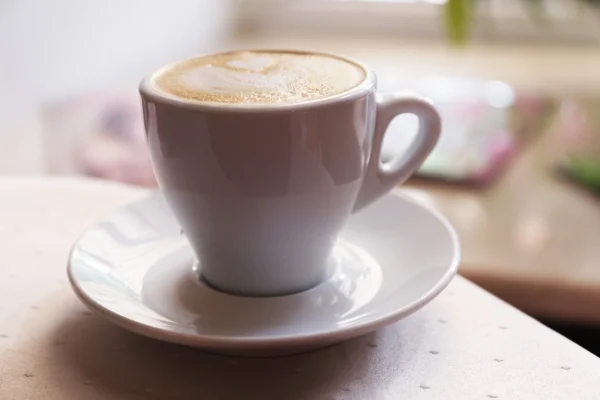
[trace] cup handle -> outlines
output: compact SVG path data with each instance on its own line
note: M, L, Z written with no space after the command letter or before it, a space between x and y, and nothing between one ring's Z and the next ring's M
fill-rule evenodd
M364 179L352 212L356 212L388 192L395 186L403 183L420 167L437 143L441 129L441 120L439 114L429 100L415 96L409 96L397 94L377 95L377 108L375 126L370 157ZM408 113L416 115L419 121L419 128L416 136L406 152L383 166L380 159L384 136L391 121L398 115Z

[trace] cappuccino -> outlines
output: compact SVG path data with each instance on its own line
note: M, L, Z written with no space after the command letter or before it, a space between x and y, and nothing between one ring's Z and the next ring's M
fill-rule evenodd
M162 69L153 76L151 84L154 90L187 100L199 102L243 104L289 104L305 102L333 96L346 92L360 85L366 78L366 71L359 65L335 56L318 53L286 51L266 51L239 51L209 55L178 62Z

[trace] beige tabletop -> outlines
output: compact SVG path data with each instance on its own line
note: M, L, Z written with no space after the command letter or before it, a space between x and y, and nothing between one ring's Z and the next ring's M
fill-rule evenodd
M459 233L463 249L462 274L529 314L556 320L595 324L600 324L600 280L600 199L557 177L552 165L545 162L543 141L533 145L518 156L499 180L485 190L460 188L412 182L410 186L424 199L442 211L451 221Z
M144 196L147 192L111 183L73 179L17 179L1 178L0 239L4 244L0 259L0 400L127 399L340 399L520 399L529 400L600 399L600 359L467 281L460 276L433 302L410 317L372 334L323 350L296 356L270 359L249 359L217 356L136 336L115 326L87 310L77 299L66 281L65 264L69 248L81 232L115 207Z

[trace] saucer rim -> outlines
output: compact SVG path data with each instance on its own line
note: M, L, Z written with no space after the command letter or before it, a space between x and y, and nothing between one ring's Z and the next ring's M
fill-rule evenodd
M423 209L428 212L440 222L448 234L452 242L453 254L452 260L444 274L428 291L424 292L415 300L406 306L383 315L377 318L351 326L315 333L275 336L277 337L232 337L217 335L207 335L199 333L175 332L170 330L140 322L112 311L93 299L79 287L73 275L72 257L74 249L91 228L108 217L153 197L160 196L160 192L153 192L147 196L118 208L103 218L82 233L75 241L68 255L67 272L69 282L74 292L83 304L91 310L98 313L118 326L131 332L153 339L195 347L210 349L221 349L226 348L232 350L264 349L307 345L310 341L334 343L370 332L380 327L397 321L419 310L440 294L449 284L457 273L461 258L461 253L459 237L454 228L443 214L431 206L408 195L401 189L395 187L389 194Z

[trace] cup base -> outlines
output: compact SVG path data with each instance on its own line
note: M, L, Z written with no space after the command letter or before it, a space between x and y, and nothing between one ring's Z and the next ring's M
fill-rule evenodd
M304 292L313 289L331 278L335 271L339 262L340 261L333 255L328 258L324 273L320 279L313 283L297 290L287 291L268 293L269 294L261 293L249 292L242 290L233 290L224 288L211 282L202 272L201 264L197 259L194 263L192 268L194 276L203 284L216 291L229 295L241 297L245 297L264 298L289 296Z

